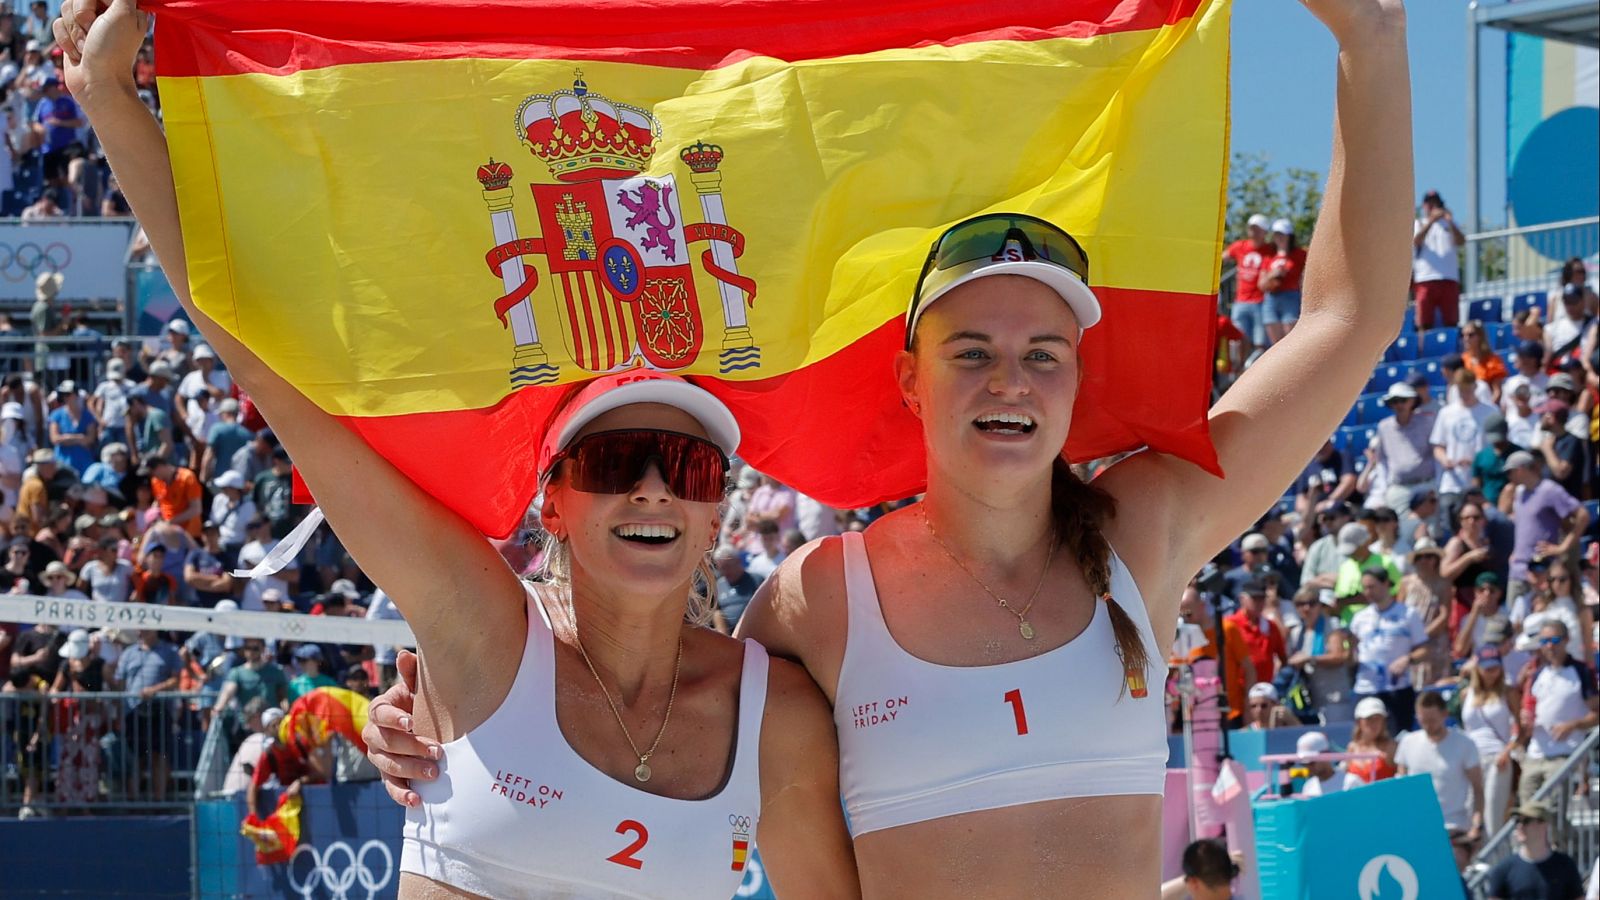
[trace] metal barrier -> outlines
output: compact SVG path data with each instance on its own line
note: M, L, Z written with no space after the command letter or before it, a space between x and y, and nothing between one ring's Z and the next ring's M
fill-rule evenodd
M1594 729L1556 774L1544 783L1531 799L1546 806L1553 811L1550 829L1550 844L1574 858L1580 872L1587 876L1600 854L1600 809L1597 809L1594 779L1600 764L1600 729ZM1507 821L1474 857L1465 874L1469 893L1473 900L1485 900L1487 873L1496 864L1515 852L1515 821ZM1574 799L1574 787L1581 784L1589 788L1578 798Z
M50 392L63 380L72 379L81 390L92 391L103 377L105 363L110 357L110 337L64 337L0 336L0 375L15 373L31 373L43 391Z
M170 692L144 697L137 693L113 692L44 694L21 692L0 692L0 816L44 814L186 811L193 801L192 781L204 737L201 721L202 694Z
M1534 226L1504 229L1468 235L1464 251L1463 303L1495 297L1503 301L1501 321L1511 321L1513 314L1533 301L1544 311L1546 293L1558 286L1561 267L1566 260L1576 257L1585 260L1590 270L1590 283L1594 282L1596 253L1600 251L1600 216Z

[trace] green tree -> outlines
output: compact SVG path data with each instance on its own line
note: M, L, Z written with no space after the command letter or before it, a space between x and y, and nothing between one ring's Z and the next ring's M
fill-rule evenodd
M1323 195L1323 176L1315 170L1290 167L1281 171L1274 170L1265 154L1235 152L1231 160L1225 240L1230 241L1246 235L1248 217L1259 212L1270 219L1287 218L1293 222L1300 245L1309 246Z

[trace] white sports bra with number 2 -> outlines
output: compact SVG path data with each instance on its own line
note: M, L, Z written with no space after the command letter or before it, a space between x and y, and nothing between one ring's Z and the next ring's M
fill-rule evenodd
M840 781L853 835L980 810L1072 797L1163 794L1168 751L1159 661L1165 657L1155 643L1145 606L1127 569L1113 552L1111 560L1111 593L1139 627L1153 665L1141 682L1129 681L1117 655L1105 602L1098 603L1087 629L1065 645L1035 657L988 667L953 667L923 661L899 647L884 621L861 533L842 535L849 629L833 710L840 744Z
M438 780L414 785L423 805L407 810L401 869L486 897L555 900L570 898L727 898L737 890L754 840L760 807L759 744L766 696L768 657L755 641L745 641L733 769L723 790L704 800L671 799L632 788L595 769L565 743L555 712L554 638L542 604L530 585L527 641L511 691L487 722L445 746Z

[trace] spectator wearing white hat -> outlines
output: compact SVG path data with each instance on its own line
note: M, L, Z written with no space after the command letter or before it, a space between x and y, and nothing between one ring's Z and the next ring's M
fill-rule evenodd
M253 499L245 492L245 479L239 472L230 469L217 476L211 485L215 491L210 511L210 521L215 522L218 528L223 561L230 569L236 565L240 549L250 540L249 525L258 515Z
M5 401L0 407L0 502L9 509L16 509L24 472L34 445L28 436L24 406L18 401Z
M1438 470L1430 439L1434 422L1434 415L1419 411L1420 398L1415 388L1402 381L1388 387L1382 402L1392 413L1377 425L1378 459L1386 465L1390 484L1413 488L1420 486L1432 487L1437 479Z
M100 425L103 440L125 442L127 438L127 424L128 392L134 387L127 377L126 365L121 359L113 358L106 362L104 378L94 389L86 403Z
M44 272L39 274L35 282L35 301L29 314L35 337L58 337L66 332L66 326L55 301L63 286L64 276L59 272ZM48 368L51 344L46 341L35 341L34 372L42 375Z
M167 345L157 354L156 363L164 363L169 367L174 377L183 376L191 367L192 337L192 326L186 319L174 318L168 322L165 331ZM154 375L155 363L150 367Z
M1250 216L1247 225L1248 236L1235 241L1225 248L1223 256L1235 262L1235 295L1231 315L1234 324L1249 337L1251 344L1257 347L1267 347L1268 339L1262 316L1263 293L1260 286L1260 276L1265 261L1275 254L1275 249L1269 238L1270 219L1258 213Z
M259 698L246 705L243 711L246 725L250 732L234 755L223 781L220 792L227 797L250 789L254 768L272 742L285 713L280 707L266 704Z
M88 596L72 587L78 578L65 564L58 560L49 563L42 572L40 579L44 586L44 595L55 599L76 600L89 600Z
M1309 774L1301 790L1302 796L1315 797L1340 792L1365 785L1366 781L1326 760L1314 758L1330 752L1330 744L1326 735L1312 730L1301 735L1296 741L1296 755L1305 764Z
M1383 702L1375 697L1366 697L1355 705L1355 724L1345 751L1352 754L1373 754L1375 758L1349 761L1345 768L1369 784L1395 776L1394 758L1398 745L1391 734L1389 711Z
M1287 217L1272 221L1270 232L1274 250L1265 254L1257 284L1263 293L1262 318L1269 343L1277 343L1291 330L1299 318L1301 301L1301 281L1306 261L1306 251L1298 246L1293 223Z
M86 406L75 382L64 379L54 393L61 404L47 415L49 438L59 461L81 475L95 460L95 449L99 444L99 423Z
M1273 684L1266 682L1258 682L1250 688L1247 695L1246 726L1247 730L1262 730L1285 727L1296 724L1289 712L1279 703L1280 697L1277 689Z

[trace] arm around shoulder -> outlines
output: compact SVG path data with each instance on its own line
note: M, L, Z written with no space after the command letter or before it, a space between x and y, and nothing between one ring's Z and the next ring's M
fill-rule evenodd
M838 747L831 709L821 692L802 667L781 659L770 660L768 695L761 738L761 779L762 809L757 838L769 879L784 898L817 898L823 900L861 896L851 841L843 820L838 781Z

